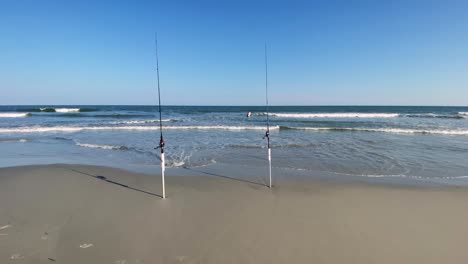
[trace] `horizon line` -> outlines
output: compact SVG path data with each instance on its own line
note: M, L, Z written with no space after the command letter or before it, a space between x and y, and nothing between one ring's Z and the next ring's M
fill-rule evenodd
M280 104L276 105L268 105L271 107L335 107L339 106L346 107L468 107L468 105L462 106L464 105L417 105L405 104L399 105L383 104L379 105L373 104L354 104L356 105L348 104L326 104L304 105L300 104L296 105L285 105ZM7 106L153 106L157 107L157 104L151 105L153 104L0 104L0 107ZM179 105L173 104L169 104L165 105L163 104L160 106L177 106L198 107L202 106L211 107L265 107L265 105L230 105L192 104L183 104Z

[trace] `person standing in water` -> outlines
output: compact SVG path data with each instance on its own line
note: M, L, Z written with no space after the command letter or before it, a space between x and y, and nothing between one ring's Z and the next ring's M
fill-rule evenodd
M247 118L250 118L252 113L250 112L247 113Z

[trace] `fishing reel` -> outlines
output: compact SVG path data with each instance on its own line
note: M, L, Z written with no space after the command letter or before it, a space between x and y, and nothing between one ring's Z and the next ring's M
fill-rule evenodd
M265 136L264 134L263 139L267 138L268 140L269 138L269 131L268 129L265 133Z
M159 148L164 149L165 143L162 137L161 138L159 144L160 145L153 149L161 149Z

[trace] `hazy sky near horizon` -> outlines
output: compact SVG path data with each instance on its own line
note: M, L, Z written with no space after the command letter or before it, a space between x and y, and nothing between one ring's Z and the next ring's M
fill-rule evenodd
M269 68L270 102L275 105L468 105L468 1L280 1L86 1L47 1L1 0L0 5L0 104L155 104L157 100L154 37L155 30L159 37L160 73L163 103L175 105L260 105L264 103L264 44L266 40L269 51Z

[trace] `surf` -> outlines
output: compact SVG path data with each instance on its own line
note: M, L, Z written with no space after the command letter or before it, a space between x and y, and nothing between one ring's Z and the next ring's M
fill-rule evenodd
M125 146L106 145L98 144L80 143L82 142L75 141L75 144L78 146L88 148L102 149L111 150L128 150L129 148Z
M399 117L400 114L396 113L356 113L350 112L348 113L270 113L271 116L282 118L394 118ZM267 113L263 113L260 115L264 115Z
M130 120L128 121L123 121L111 122L108 124L114 124L118 125L127 124L144 124L159 123L160 121L158 120ZM170 119L164 119L160 122L171 122L176 120Z
M36 133L59 132L68 132L68 133L84 131L103 131L124 130L147 131L153 131L161 129L159 126L94 126L84 127L62 126L57 126L55 127L26 127L4 128L0 128L0 133ZM174 130L229 130L233 131L250 130L264 130L264 127L260 126L166 126L165 129ZM269 129L279 129L279 126L274 126Z
M68 113L87 112L91 112L98 111L98 109L94 108L76 108L78 107L73 108L53 107L39 107L37 108L21 109L17 111L21 111L21 110L29 112L38 112L53 113L57 112L58 113Z
M460 119L465 118L459 114L444 114L426 113L416 113L414 114L406 114L402 115L402 117L415 118L434 118L451 119Z
M0 118L17 118L28 117L32 115L29 113L0 113Z
M343 132L375 132L384 133L407 134L428 134L451 135L455 135L468 136L468 130L454 130L432 129L415 129L393 128L352 128L346 127L342 128L338 127L295 127L281 126L281 130L306 130L320 132L332 131Z
M378 119L382 118L386 119L397 118L433 118L456 119L460 119L468 117L468 112L460 112L456 114L446 114L424 113L369 113L347 112L341 113L271 113L270 115L277 118L304 119L318 119L322 118L333 119L353 119L351 118L360 119ZM266 113L258 113L254 115L266 115Z

